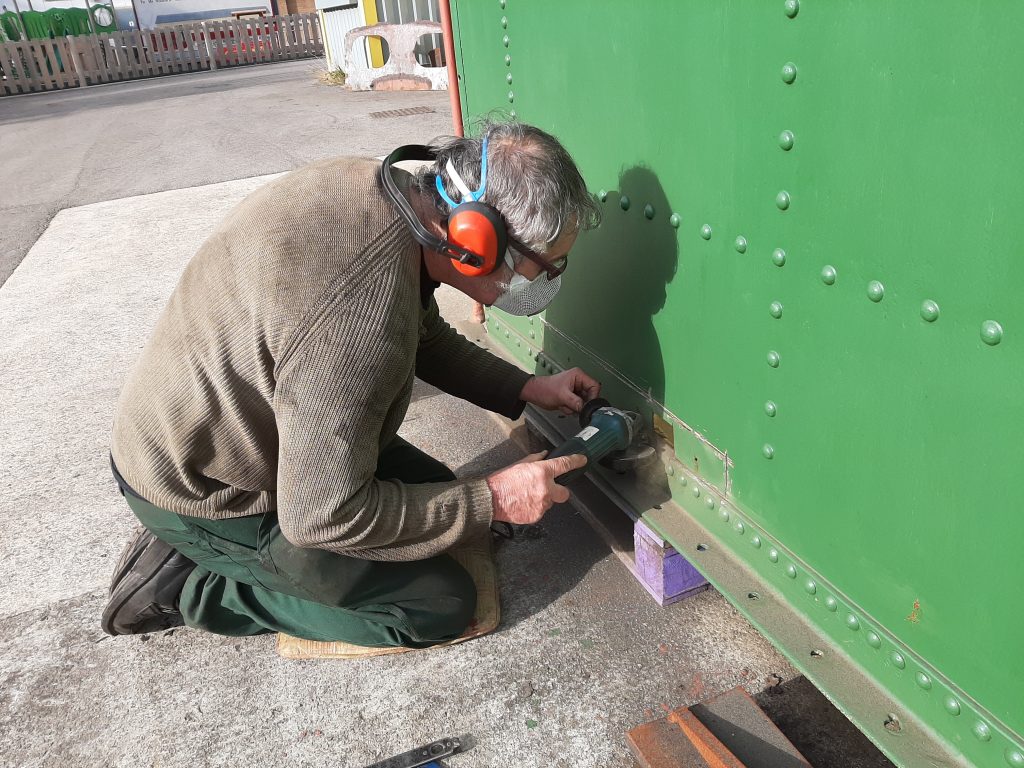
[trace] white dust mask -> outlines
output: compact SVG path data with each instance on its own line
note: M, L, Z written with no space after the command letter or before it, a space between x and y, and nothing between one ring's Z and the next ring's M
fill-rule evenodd
M513 273L507 287L493 303L493 306L509 314L519 316L532 316L544 310L551 302L559 291L561 283L561 276L549 280L544 270L532 281L517 272L510 254L506 250L505 263Z

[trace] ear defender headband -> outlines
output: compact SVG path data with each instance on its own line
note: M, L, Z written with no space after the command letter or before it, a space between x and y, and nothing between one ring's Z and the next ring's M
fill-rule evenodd
M381 175L385 190L419 243L451 258L454 266L460 273L470 276L480 276L490 274L502 263L507 245L507 229L503 217L494 207L480 201L486 190L487 164L487 138L482 143L480 185L476 191L471 191L450 160L444 168L459 191L461 199L457 202L448 194L439 175L435 177L436 187L441 197L452 209L448 217L446 238L442 240L430 233L417 218L410 204L399 189L392 172L393 163L405 160L436 160L436 154L427 147L419 145L406 145L395 150L383 161Z

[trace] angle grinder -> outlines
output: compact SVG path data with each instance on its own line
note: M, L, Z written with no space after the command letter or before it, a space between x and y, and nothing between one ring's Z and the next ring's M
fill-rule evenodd
M556 477L557 484L565 485L574 481L583 475L589 467L598 462L620 473L630 471L654 458L653 446L640 444L642 433L639 414L613 407L607 400L597 398L587 402L580 411L579 418L582 430L548 454L547 458L578 454L587 456L587 465Z

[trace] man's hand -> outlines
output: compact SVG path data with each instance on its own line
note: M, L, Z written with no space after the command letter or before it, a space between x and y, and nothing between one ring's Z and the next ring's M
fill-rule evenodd
M554 482L556 477L586 464L586 457L579 454L544 460L545 453L530 454L522 460L488 477L487 482L493 497L493 520L519 525L536 524L553 504L567 501L570 496L568 489Z
M548 410L558 409L567 415L580 412L585 402L595 398L599 395L601 387L597 381L578 368L573 368L551 376L536 376L528 380L521 391L520 399Z

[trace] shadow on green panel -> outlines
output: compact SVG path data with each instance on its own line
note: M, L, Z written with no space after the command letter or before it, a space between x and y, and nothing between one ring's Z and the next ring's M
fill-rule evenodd
M668 222L672 209L657 175L649 167L637 166L625 170L620 176L617 190L609 191L601 205L604 220L597 229L581 235L572 253L571 263L558 298L545 313L546 321L579 345L594 352L639 388L660 403L664 402L666 385L662 350L653 319L666 303L667 285L675 278L678 255L677 230ZM575 365L576 361L551 350L563 365Z

